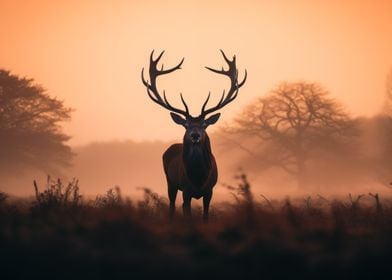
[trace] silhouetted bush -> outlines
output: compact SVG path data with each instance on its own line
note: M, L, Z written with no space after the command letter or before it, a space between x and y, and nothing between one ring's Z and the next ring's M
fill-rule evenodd
M35 195L36 200L33 204L33 207L39 208L45 210L62 208L67 207L75 207L80 205L82 196L79 193L78 179L74 179L65 186L63 184L61 180L59 179L56 181L51 180L50 176L48 176L45 190L41 192L40 191L37 183L34 179L34 183Z
M102 196L98 195L95 200L93 204L97 207L101 207L105 208L109 207L110 208L118 207L122 206L124 201L123 200L121 193L120 187L116 186L116 187L109 189L106 193L106 195Z

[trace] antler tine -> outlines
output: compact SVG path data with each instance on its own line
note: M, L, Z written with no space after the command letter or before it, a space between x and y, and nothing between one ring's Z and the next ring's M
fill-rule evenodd
M223 101L225 97L225 91L224 89L221 97L221 98L218 103L219 106Z
M147 89L148 96L156 103L169 110L183 115L186 117L189 116L189 110L181 93L181 99L186 111L173 107L168 101L164 90L163 94L163 100L156 86L156 80L158 76L170 73L176 70L181 69L181 65L185 62L183 57L180 63L173 67L165 70L162 64L161 71L156 67L164 53L163 50L154 61L153 55L155 50L153 50L150 55L150 61L149 70L150 82L147 81L144 76L144 68L142 68L141 77L143 83Z
M212 67L204 67L207 68L209 70L219 74L226 74L231 72L232 71L237 70L236 67L236 56L234 55L232 60L228 59L228 58L224 52L222 51L224 50L220 50L224 58L224 59L229 66L229 68L228 70L224 70L223 66L221 70L210 68Z
M184 58L175 66L171 68L164 70L163 68L163 64L161 70L158 70L157 65L159 62L165 51L163 50L154 61L153 57L154 49L151 53L150 58L150 72L152 69L154 73L157 76L167 74L179 69L181 69L181 67L184 61ZM153 67L151 67L151 66L155 66Z
M161 70L159 71L159 75L167 74L179 69L181 69L181 67L184 61L184 59L183 57L179 64L172 68L167 69L165 70Z
M211 92L209 91L208 95L204 103L203 104L201 111L201 115L203 113L208 102L209 101Z
M154 49L151 53L150 57L150 61L157 64L163 55L165 51L165 50L162 51L154 61L153 57Z
M143 67L141 72L141 76L143 84L147 87L149 86L149 85L148 81L145 80L144 75L144 67Z
M176 112L182 114L185 112L179 109L178 109L171 105L166 96L165 90L163 90L163 98L167 107L164 107L171 111ZM185 113L188 114L189 114L189 110L187 105L184 100L181 93L181 99L183 103L186 110ZM187 116L186 114L185 116Z
M149 97L158 104L163 105L159 102L163 102L162 98L161 97L156 91L155 79L156 77L150 75L150 77L152 80L151 84L149 84L148 80L145 80L144 75L144 68L142 68L141 76L143 84L146 86Z
M226 62L229 64L232 62L236 63L235 62L235 54L233 57L233 61L230 61L227 57L223 50L221 48L220 51L222 54Z
M181 100L185 108L187 113L189 114L189 109L183 97L182 93L180 93Z
M205 67L209 70L216 73L224 75L230 78L231 86L226 96L224 91L220 100L217 105L209 109L205 110L206 104L207 102L204 103L202 109L202 115L204 116L222 108L232 101L236 98L238 94L239 88L243 86L247 78L247 72L245 69L245 75L243 79L239 84L238 79L238 70L236 66L236 56L234 55L231 61L222 50L220 50L225 60L229 67L226 71L222 66L222 70L218 70L210 67ZM207 100L210 98L208 96Z
M222 70L212 69L214 68L208 67L206 66L205 68L213 72L220 74L224 74L227 72L225 71L224 70L222 66Z
M245 82L247 78L247 71L245 68L245 72L244 77L242 81L243 82L238 83L238 87L242 87Z
M163 93L163 97L166 104L168 108L168 109L175 110L177 109L171 105L168 100L166 96L166 94L164 90Z

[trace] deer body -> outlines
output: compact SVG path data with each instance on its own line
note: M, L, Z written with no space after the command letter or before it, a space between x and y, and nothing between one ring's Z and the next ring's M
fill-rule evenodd
M185 214L190 215L191 198L199 199L203 197L204 212L203 215L206 221L208 218L208 211L209 205L212 195L213 187L215 186L218 177L216 161L211 151L209 140L208 142L201 146L194 146L188 143L180 144L175 144L169 147L163 155L163 164L168 186L168 193L170 201L170 215L173 216L175 209L175 200L178 190L182 190L184 199L183 210Z
M246 72L243 81L238 83L238 73L235 62L235 56L232 61L228 59L222 51L223 56L229 66L229 70L217 70L207 67L206 68L216 73L230 77L231 86L226 96L224 91L222 97L216 106L206 109L210 94L208 96L202 107L201 114L196 117L191 116L181 93L181 99L186 111L174 107L169 103L164 92L162 97L156 86L156 78L161 75L167 74L181 68L184 59L176 66L170 69L164 70L162 65L161 70L158 70L157 65L164 52L162 52L155 61L151 52L150 61L149 73L151 81L149 82L144 79L143 70L142 71L142 80L147 89L148 96L156 103L170 111L170 114L174 122L182 126L186 129L182 144L174 144L169 147L163 155L163 164L168 186L168 194L170 202L170 217L173 217L175 210L175 203L178 190L182 191L184 216L191 217L191 202L192 198L199 199L203 196L203 217L206 222L208 218L209 205L212 197L213 189L217 181L218 175L216 162L211 150L210 140L206 132L208 126L216 123L220 116L220 112L208 117L206 116L222 108L236 98L240 87L245 83L246 77Z
M174 188L189 193L194 198L199 199L206 193L211 192L217 181L217 168L215 159L212 154L208 154L200 148L192 148L184 149L183 144L174 144L169 147L163 155L163 164L165 173L170 189Z

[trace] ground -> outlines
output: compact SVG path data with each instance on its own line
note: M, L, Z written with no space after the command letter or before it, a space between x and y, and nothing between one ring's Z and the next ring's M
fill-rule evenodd
M3 279L123 279L127 278L140 279L166 278L177 279L249 279L262 278L341 279L386 278L392 273L392 204L388 200L369 195L359 198L354 195L341 200L332 200L321 197L307 198L293 201L286 199L279 201L271 201L266 198L255 199L250 191L243 188L234 194L236 202L213 204L209 223L202 223L200 208L194 208L192 221L184 220L179 210L174 220L169 220L166 199L145 188L145 200L137 202L121 197L120 190L113 190L93 201L84 201L74 189L70 189L65 200L66 191L50 187L42 193L37 190L37 198L33 200L14 200L2 195L0 201L0 262Z

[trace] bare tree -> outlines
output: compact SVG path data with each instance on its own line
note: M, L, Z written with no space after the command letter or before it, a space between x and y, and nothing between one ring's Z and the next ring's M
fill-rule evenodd
M46 172L56 172L60 166L68 165L72 155L71 148L65 144L69 137L62 132L60 122L70 119L70 115L71 109L65 107L62 102L48 95L42 86L35 84L33 79L21 78L6 71L0 69L0 175L12 173L18 173L29 167L40 169Z
M355 133L354 122L338 103L333 99L328 97L329 93L320 84L302 82L288 83L284 82L277 87L267 96L260 98L244 109L241 115L236 119L234 127L224 130L232 135L236 134L257 140L255 147L242 147L259 160L259 168L267 168L273 166L277 166L296 177L300 186L304 186L307 173L307 164L312 158L319 157L319 153L324 149L337 146L348 142Z

